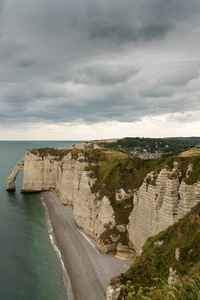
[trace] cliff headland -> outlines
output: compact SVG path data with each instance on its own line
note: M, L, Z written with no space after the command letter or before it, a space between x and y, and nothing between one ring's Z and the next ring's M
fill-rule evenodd
M141 254L144 245L147 239L172 225L187 214L200 200L200 154L198 149L193 148L193 154L178 155L172 156L166 155L162 158L144 160L125 151L118 151L110 149L100 149L100 143L83 143L70 149L58 149L48 148L27 150L25 156L17 165L8 179L8 191L16 190L14 182L18 172L23 169L24 173L22 192L34 192L55 190L63 204L73 205L73 212L76 223L81 228L93 239L100 250L108 254L115 255L125 258L134 258ZM112 289L107 299L116 299L116 289Z

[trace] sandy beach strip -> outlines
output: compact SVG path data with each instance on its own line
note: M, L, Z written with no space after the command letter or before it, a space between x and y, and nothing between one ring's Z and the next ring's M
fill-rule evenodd
M115 257L109 256L99 251L92 240L77 226L73 216L73 209L69 206L64 206L61 201L54 191L42 192L40 196L42 200L46 205L51 222L55 243L60 252L66 270L70 280L74 300L105 300L108 284L111 278L127 270L133 262L132 260L122 260Z

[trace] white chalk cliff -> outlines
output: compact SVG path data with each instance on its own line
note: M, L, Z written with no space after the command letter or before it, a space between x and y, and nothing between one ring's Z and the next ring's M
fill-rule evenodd
M137 254L140 254L143 246L147 239L165 229L177 221L190 211L190 209L200 201L200 181L190 186L183 181L179 181L181 174L178 168L178 165L175 161L173 170L170 170L167 166L161 170L157 177L156 184L152 186L151 182L155 175L153 172L147 175L142 185L134 195L134 207L130 215L128 227L129 234L129 238ZM189 168L191 171L191 167L189 164Z
M161 170L159 174L152 172L148 174L140 188L136 191L132 192L133 200L133 209L129 217L129 224L117 221L117 213L106 195L100 197L98 193L92 193L91 189L97 179L93 177L91 172L86 168L89 164L81 150L74 158L70 150L63 158L47 154L43 156L38 152L27 150L24 158L18 162L8 179L8 191L15 190L15 179L19 170L24 170L24 177L23 181L22 192L33 192L49 190L56 190L63 203L73 205L73 210L75 219L78 225L89 235L95 240L99 248L107 253L116 254L121 256L128 257L134 253L133 248L139 255L144 244L149 237L165 229L184 216L200 199L200 182L189 185L180 180L181 173L176 162L172 171L167 166ZM116 203L121 203L131 196L131 191L129 195L122 188L115 193ZM127 228L131 245L123 244L120 239L122 235L127 236ZM193 169L189 164L187 173Z
M15 191L15 180L19 171L24 170L24 158L20 160L14 168L11 174L8 178L7 183L7 191Z
M118 241L122 232L127 232L126 225L128 224L116 224L114 211L109 200L105 195L101 198L97 195L91 192L91 188L97 179L90 176L92 172L85 169L88 164L82 152L78 153L78 158L74 159L70 151L69 153L60 160L60 158L51 155L43 156L33 153L28 149L25 156L16 166L8 179L7 186L7 190L11 191L15 190L15 179L19 170L24 170L23 186L21 190L23 193L28 192L34 192L50 190L55 190L62 200L63 204L69 204L73 205L73 211L76 222L84 231L94 239L101 250L107 253L116 254L120 256L129 257L133 250L129 249L125 246L121 245ZM110 230L115 232L110 234L109 241L101 238L102 234ZM127 198L127 193L119 191L121 201Z

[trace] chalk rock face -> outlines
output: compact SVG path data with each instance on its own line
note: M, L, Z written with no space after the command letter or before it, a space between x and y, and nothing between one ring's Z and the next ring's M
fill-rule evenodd
M157 177L155 186L150 183L154 176L153 172L147 175L141 187L135 192L133 202L134 200L134 207L130 215L128 226L129 238L138 255L140 254L143 246L147 239L165 229L184 216L200 199L200 181L192 185L188 185L182 180L181 185L179 181L180 173L177 163L174 163L174 167L171 172L167 166L161 170Z
M168 285L172 285L176 284L178 279L178 275L176 274L176 270L173 270L171 266L169 270Z
M20 160L15 167L12 172L7 181L7 191L15 191L15 180L19 171L22 170L24 170L24 164L25 158L24 158Z
M51 190L55 189L56 185L56 179L58 162L52 156L42 157L38 155L33 154L28 150L27 149L26 154L24 161L24 177L23 181L22 192L34 192L38 191Z
M71 146L70 148L73 149L100 149L102 148L98 146L98 145L91 142L80 142L76 143L77 144Z
M131 195L127 193L122 189L120 189L116 194L116 201L120 203L121 202L125 201L124 200L129 198L130 196Z
M105 196L100 200L95 200L95 195L88 193L86 198L83 194L78 197L74 198L74 216L78 225L84 229L97 243L100 249L105 252L110 252L115 249L118 239L113 239L113 243L107 243L107 241L103 242L101 238L100 239L101 234L108 230L113 228L115 225L115 217L113 209L108 198Z
M107 300L114 300L118 299L118 298L120 294L120 286L113 286L109 285L107 290L106 299Z
M34 192L50 190L55 190L62 200L63 204L69 204L73 205L73 211L75 220L79 227L83 228L85 232L95 240L101 250L108 253L117 253L119 256L121 251L123 252L123 256L129 257L132 255L131 250L126 256L125 254L127 247L122 245L117 248L117 245L122 233L127 232L126 224L116 224L115 213L109 199L105 195L101 198L97 195L91 192L91 188L97 179L91 176L91 171L85 168L89 165L82 152L78 153L78 157L74 158L73 159L71 151L61 159L57 156L46 155L44 156L40 155L39 152L33 152L27 149L25 158L20 161L14 169L8 180L8 186L10 190L15 188L14 185L15 179L19 170L24 170L24 174L23 185L21 190L23 193L30 192ZM129 196L122 189L118 193L119 202L121 202ZM106 232L111 232L108 239Z
M20 160L8 179L8 191L15 191L15 178L20 170L24 170L24 177L23 181L22 192L33 192L51 190L55 190L62 200L63 204L72 204L75 219L78 225L89 235L95 240L101 250L110 253L114 253L121 256L129 257L134 255L133 247L138 255L144 244L149 237L165 229L184 216L200 199L200 182L190 185L186 184L183 179L180 183L181 173L176 162L174 163L174 167L171 171L167 166L161 170L159 174L152 172L148 174L140 188L136 191L126 191L122 188L116 191L115 198L112 203L108 197L99 193L92 193L92 188L97 180L90 171L89 164L82 151L78 151L73 153L69 150L63 158L59 157L59 152L50 151L51 155L36 151L27 150L24 158ZM192 165L189 165L186 177L192 169ZM126 221L123 217L128 206L127 214ZM133 209L130 215L129 214L132 208L132 195L133 197ZM127 228L129 235L129 241L127 237ZM128 218L129 215L129 223L127 227Z
M96 179L89 177L90 171L85 171L85 167L89 164L85 161L85 157L80 152L77 160L73 159L70 151L69 154L63 158L58 166L57 171L56 190L60 197L63 203L67 204L71 204L75 205L74 199L80 199L87 198L91 196L91 191L90 187L92 186Z
M180 195L180 201L178 209L178 217L180 218L184 217L185 214L190 211L190 209L200 201L200 182L198 182L192 185L188 185L184 182L182 180L179 191Z

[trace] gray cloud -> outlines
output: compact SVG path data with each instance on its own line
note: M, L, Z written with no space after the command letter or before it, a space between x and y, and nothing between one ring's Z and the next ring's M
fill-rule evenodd
M72 77L75 82L85 83L87 84L91 83L96 83L104 85L111 85L121 83L123 83L127 81L132 77L136 75L139 71L139 69L134 66L131 66L123 64L116 64L118 63L113 64L101 63L102 64L98 64L91 66L89 66L84 69L82 69L76 70L74 77Z
M174 90L168 87L163 86L159 85L154 86L144 87L140 93L141 96L145 98L160 98L169 97L173 96L174 92Z
M113 120L132 122L137 121L146 116L152 116L179 112L184 113L190 110L200 110L198 85L200 64L198 60L200 25L198 14L200 10L200 3L196 0L189 1L181 0L150 0L146 1L124 0L97 1L91 0L62 0L54 1L6 0L0 2L0 65L1 69L0 78L0 104L1 110L0 123L39 122L43 121L48 123L71 122L79 120L91 123Z
M98 39L107 39L122 42L144 40L148 41L154 39L161 39L165 37L167 33L173 29L179 21L180 22L185 21L192 16L198 14L200 6L198 0L194 1L190 4L185 1L172 1L174 0L166 1L162 0L158 1L151 0L147 1L132 1L127 0L122 2L114 0L116 1L110 1L110 5L106 6L101 1L92 5L89 10L89 19L88 30L91 38Z
M173 24L169 23L155 23L153 22L143 26L137 26L133 24L121 24L116 20L111 22L96 22L95 24L91 24L89 31L90 37L96 39L109 39L118 42L125 42L142 40L163 39L167 33L173 28Z
M37 62L35 60L27 59L23 59L19 61L15 64L16 67L23 68L28 68L36 64Z
M196 61L192 62L177 62L174 64L173 65L171 69L169 67L168 72L162 75L160 80L162 83L163 84L167 85L178 86L187 85L188 82L198 77L199 75L200 65L200 61Z

